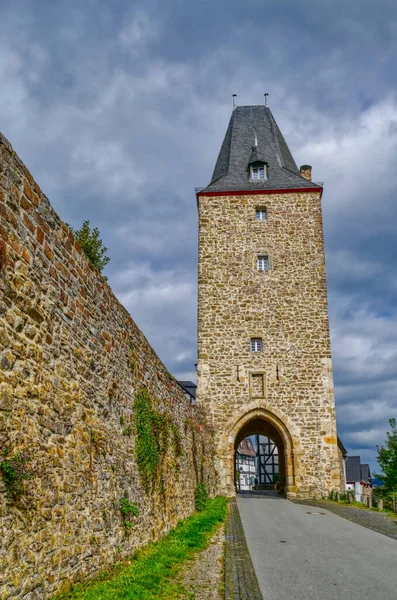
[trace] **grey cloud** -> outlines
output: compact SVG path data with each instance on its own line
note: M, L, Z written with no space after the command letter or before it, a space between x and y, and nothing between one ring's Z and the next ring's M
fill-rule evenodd
M230 114L232 93L237 91L239 103L260 103L268 90L273 111L298 163L312 163L315 180L326 181L323 202L332 339L339 432L344 442L355 451L360 448L374 460L366 445L383 442L388 416L396 416L396 310L397 292L395 227L396 217L397 112L395 58L397 47L397 16L394 2L381 0L375 12L370 1L278 2L274 0L241 2L135 2L94 0L84 3L21 2L22 11L9 1L3 6L0 43L0 126L65 220L76 226L86 217L99 226L112 258L108 271L111 284L171 371L183 378L193 378L196 347L196 300L197 216L193 186L207 185Z

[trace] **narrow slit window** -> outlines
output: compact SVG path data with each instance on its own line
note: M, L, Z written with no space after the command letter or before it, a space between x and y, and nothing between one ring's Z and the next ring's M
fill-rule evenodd
M266 207L261 207L256 209L256 220L261 221L265 221L267 218L267 214Z
M258 271L268 271L269 269L269 256L267 255L261 255L257 256L257 267Z
M260 338L251 338L250 344L251 352L261 352L262 348L262 339Z

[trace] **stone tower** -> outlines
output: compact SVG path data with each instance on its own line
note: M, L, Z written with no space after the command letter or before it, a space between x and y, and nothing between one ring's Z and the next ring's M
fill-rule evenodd
M206 408L212 419L217 449L216 460L220 493L235 494L235 452L238 445L246 436L258 433L271 438L278 449L280 486L288 497L311 497L324 495L331 490L340 488L340 481L330 345L321 204L322 186L311 182L311 167L305 165L299 170L268 106L238 106L233 111L215 167L211 183L197 194L199 219L198 312L198 380L197 401Z

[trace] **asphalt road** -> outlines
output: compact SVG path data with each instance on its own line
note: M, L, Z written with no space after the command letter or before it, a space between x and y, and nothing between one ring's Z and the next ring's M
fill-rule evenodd
M278 497L250 496L244 497L238 496L237 501L248 545L264 600L397 600L397 541L344 519L321 508L299 505Z

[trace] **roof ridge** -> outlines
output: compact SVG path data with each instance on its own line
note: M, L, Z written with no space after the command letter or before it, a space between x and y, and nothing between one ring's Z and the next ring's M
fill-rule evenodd
M269 117L270 115L269 121L271 125L278 149L278 157L280 162L280 166L284 169L284 163L278 138L277 133L275 126L275 121L272 113L269 107L267 107L269 112Z

